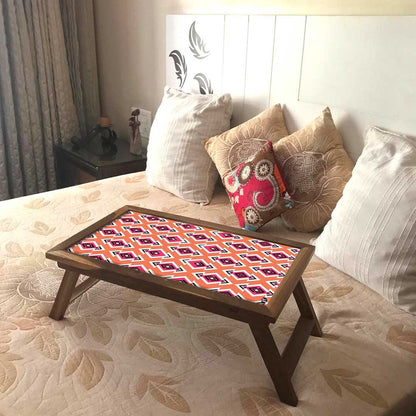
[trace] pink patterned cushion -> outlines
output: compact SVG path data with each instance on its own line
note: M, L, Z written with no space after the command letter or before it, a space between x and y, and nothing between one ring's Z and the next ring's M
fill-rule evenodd
M250 230L256 230L272 219L278 216L292 206L292 202L286 191L286 187L276 163L271 142L265 142L265 145L249 159L232 170L223 177L223 183L226 189L238 219L241 227Z

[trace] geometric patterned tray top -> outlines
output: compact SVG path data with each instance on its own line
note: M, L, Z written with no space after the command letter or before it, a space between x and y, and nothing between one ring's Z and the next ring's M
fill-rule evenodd
M69 252L97 259L206 289L216 291L256 303L267 304L301 249L280 244L204 227L141 213L136 211L129 211L69 248Z

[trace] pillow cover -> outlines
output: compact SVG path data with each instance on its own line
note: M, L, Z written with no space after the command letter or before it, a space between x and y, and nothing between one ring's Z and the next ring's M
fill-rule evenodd
M321 115L304 128L280 140L273 145L277 161L280 167L289 193L292 197L295 204L294 208L281 216L289 227L302 232L310 232L323 228L330 218L331 213L342 194L343 189L351 175L353 163L343 148L342 139L333 121L329 108L325 108Z
M255 117L219 135L212 137L205 143L205 147L214 162L221 177L232 169L245 161L256 153L264 144L264 140L269 140L274 143L281 138L288 135L288 133L284 122L282 110L280 104L277 104L259 114Z
M286 192L286 188L280 173L274 157L272 145L270 141L263 141L263 147L253 156L224 176L223 183L228 194L241 227L253 231L258 229L272 219L278 216L287 209L291 207L291 201Z
M218 134L230 128L230 120L232 112L232 103L230 94L218 95L203 95L189 94L170 88L166 87L161 105L157 111L151 130L148 144L146 174L148 183L191 202L208 204L211 198L218 175L214 165L204 149L204 141L213 135Z
M316 254L323 260L360 281L378 292L390 301L408 312L416 314L416 141L405 136L392 133L376 128L370 128L366 136L366 145L353 170L352 177L345 187L343 196L338 203L329 222L316 242Z

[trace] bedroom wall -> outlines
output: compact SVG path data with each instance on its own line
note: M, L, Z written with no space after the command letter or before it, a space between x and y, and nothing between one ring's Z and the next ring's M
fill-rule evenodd
M382 6L379 0L346 0L342 1L324 0L260 0L252 7L252 0L150 0L94 0L99 77L102 112L110 117L116 130L120 137L127 138L127 120L131 106L138 106L151 110L153 116L160 102L165 81L165 18L167 14L297 14L320 15L416 15L416 3L412 0L396 0L384 1Z

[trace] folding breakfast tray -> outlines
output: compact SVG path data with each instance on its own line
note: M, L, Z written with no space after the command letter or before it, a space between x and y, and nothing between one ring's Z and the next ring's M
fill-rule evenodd
M69 304L101 280L185 304L234 319L248 323L281 401L293 405L297 405L297 397L290 380L310 334L321 337L322 333L301 276L315 250L312 246L288 240L276 240L265 234L250 232L212 223L132 206L125 206L85 229L47 252L46 257L56 261L65 272L50 314L51 318L58 320L62 319ZM291 294L295 297L300 313L300 317L284 351L280 354L269 329L269 324L276 321ZM77 285L80 274L90 276Z

